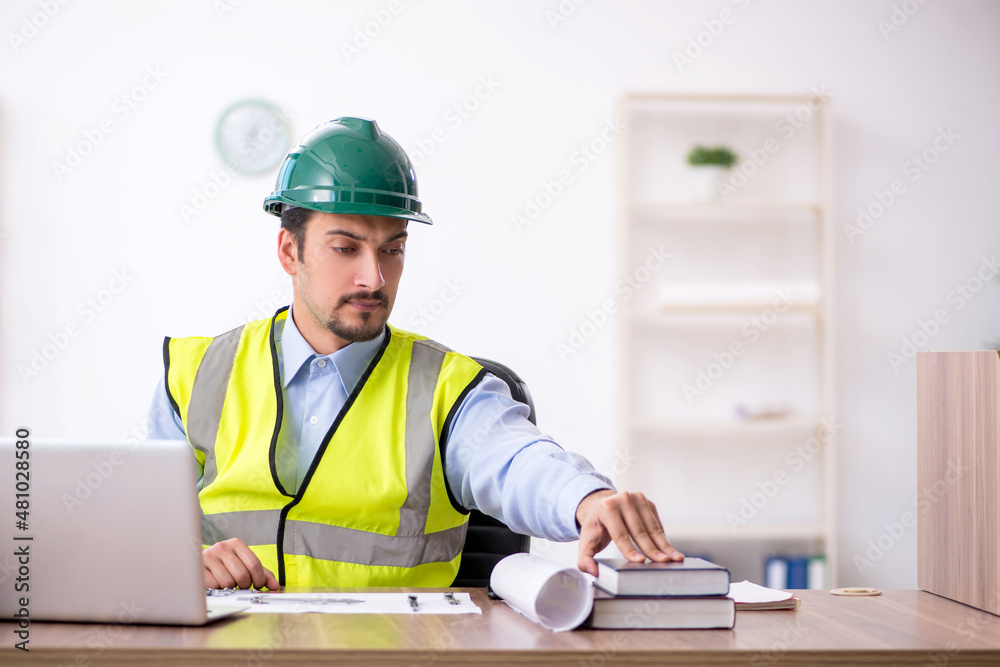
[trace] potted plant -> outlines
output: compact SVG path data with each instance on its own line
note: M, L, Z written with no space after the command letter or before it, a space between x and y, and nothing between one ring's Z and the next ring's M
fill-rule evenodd
M704 200L713 200L719 198L718 185L735 163L738 156L730 149L724 146L708 147L697 145L687 154L687 162L692 168L692 194L694 198Z

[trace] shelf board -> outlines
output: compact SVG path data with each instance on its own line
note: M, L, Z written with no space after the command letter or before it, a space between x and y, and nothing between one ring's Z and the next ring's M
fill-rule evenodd
M804 94L767 94L753 95L724 93L704 94L668 93L648 91L634 91L623 95L622 100L631 113L664 115L677 114L709 114L743 118L763 116L769 119L777 114L786 113L802 105L816 104L820 109L824 106L829 97Z
M660 219L695 219L699 222L726 222L739 219L782 218L795 218L812 221L820 212L821 208L818 203L806 201L746 201L742 202L690 201L647 201L633 202L629 204L629 212L634 215Z
M821 286L817 281L788 283L753 283L669 285L660 289L657 301L656 310L662 313L731 313L760 312L769 309L783 308L782 313L795 313L818 314L821 309Z
M668 437L688 437L733 438L763 435L768 436L791 435L798 433L812 433L820 423L818 417L805 415L792 415L794 416L756 419L691 419L635 420L630 428L633 432L649 435Z
M735 532L727 525L672 525L665 523L664 528L667 538L673 542L685 540L703 540L734 541L790 539L794 540L815 539L825 539L826 532L821 524L758 524L752 523L739 527Z
M629 316L633 325L645 327L675 329L687 327L699 328L738 325L745 321L746 313L742 311L736 312L728 312L723 310L701 311L696 312L674 311L651 312L645 310L630 312ZM778 318L773 324L768 324L768 328L788 327L807 328L814 326L815 318L819 312L818 308L807 311L797 312L791 311ZM725 319L726 315L736 320Z
M672 301L664 299L659 305L658 311L663 314L726 314L757 313L772 307L772 303L765 301L756 302L746 301L727 301L721 300L713 302ZM785 313L790 314L799 314L818 315L822 312L820 305L816 303L792 304Z

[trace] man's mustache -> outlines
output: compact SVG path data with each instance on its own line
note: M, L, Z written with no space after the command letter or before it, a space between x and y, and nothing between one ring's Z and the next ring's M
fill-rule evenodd
M375 300L379 301L381 305L388 307L389 301L388 297L383 292L379 291L371 292L359 291L341 297L337 306L343 305L351 301L360 300L370 301Z

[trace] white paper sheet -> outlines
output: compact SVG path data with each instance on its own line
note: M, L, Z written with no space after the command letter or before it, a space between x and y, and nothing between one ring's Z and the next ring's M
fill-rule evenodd
M766 587L744 580L743 582L730 583L729 597L733 598L737 604L744 603L763 603L781 601L787 600L792 598L793 594L787 591L778 590Z
M469 593L456 592L452 594L458 604L451 604L443 593L418 592L413 594L417 599L417 610L412 609L408 593L267 593L244 591L234 591L225 595L211 595L206 597L209 609L215 606L247 605L246 613L309 613L390 614L481 614L482 610L472 601ZM344 599L358 601L353 603L331 602ZM261 599L265 602L254 602L252 598Z
M579 570L562 566L526 553L518 553L504 558L494 568L490 582L494 592L500 596L514 609L528 618L548 629L557 632L571 630L581 625L590 613L593 605L593 587L590 578Z

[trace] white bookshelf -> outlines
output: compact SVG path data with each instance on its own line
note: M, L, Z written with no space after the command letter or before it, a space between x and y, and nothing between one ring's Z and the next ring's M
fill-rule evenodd
M628 131L617 145L618 236L618 275L632 275L654 246L672 257L623 303L616 319L618 458L628 462L618 480L623 488L641 490L655 501L670 539L683 550L712 556L730 566L736 579L748 578L763 583L764 558L770 555L824 554L827 560L827 588L836 585L836 413L834 403L833 325L832 130L829 99L803 96L745 96L633 93L621 97L618 114ZM695 144L730 146L742 160L765 151L768 157L721 200L693 199L686 155Z

